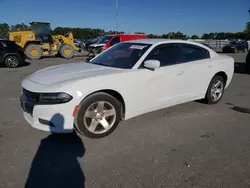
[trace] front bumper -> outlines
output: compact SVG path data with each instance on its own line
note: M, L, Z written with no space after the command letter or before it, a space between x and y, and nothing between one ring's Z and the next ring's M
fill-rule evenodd
M37 105L34 101L30 100L29 100L23 93L20 98L20 101L23 112L23 115L26 121L33 127L37 129L54 133L69 133L73 132L74 127L73 129L74 118L72 115L75 106L71 103L67 103L54 105Z

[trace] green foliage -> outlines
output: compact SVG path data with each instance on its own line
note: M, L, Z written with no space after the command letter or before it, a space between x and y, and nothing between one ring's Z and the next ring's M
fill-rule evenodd
M193 39L197 39L200 38L196 35L194 35L190 38Z
M247 33L247 34L250 39L250 23L249 21L246 25L245 29L245 33Z
M80 28L61 27L56 27L52 32L53 35L60 34L65 34L69 32L73 33L75 39L92 39L105 34L114 34L118 33L123 34L124 32L110 30L105 32L103 29ZM245 31L243 32L232 33L228 32L210 33L204 33L202 37L202 39L222 39L220 40L227 39L250 39L250 23L249 21L246 25ZM9 26L7 23L0 23L0 38L8 38L8 32L12 31L16 31L31 30L30 26L26 25L23 23ZM187 39L188 37L181 32L179 31L177 32L170 32L166 34L158 35L152 34L148 34L149 39L150 38L160 38L181 39ZM196 35L192 35L191 39L196 39L200 38ZM134 32L140 34L146 34L143 32Z
M74 38L79 39L89 39L94 38L98 36L102 35L106 32L104 30L100 29L83 28L77 28L61 27L56 27L52 32L53 35L61 34L65 34L69 32L72 32L74 36Z
M21 31L30 30L30 27L27 25L23 23L21 24L11 25L10 27L10 31Z
M4 23L0 24L0 38L8 38L9 26L7 23Z

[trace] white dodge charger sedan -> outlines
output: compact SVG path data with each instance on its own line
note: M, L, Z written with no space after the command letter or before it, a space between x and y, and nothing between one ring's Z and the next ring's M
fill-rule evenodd
M146 113L179 104L195 100L202 99L209 104L215 104L222 98L224 91L229 85L232 79L234 71L234 59L228 56L219 54L202 44L188 41L159 39L145 39L120 43L103 52L94 58L89 62L83 62L49 67L38 71L29 76L22 81L22 90L20 99L24 117L32 127L42 130L57 133L63 133L72 132L75 130L81 134L91 138L99 138L109 135L117 126L121 120L125 120Z

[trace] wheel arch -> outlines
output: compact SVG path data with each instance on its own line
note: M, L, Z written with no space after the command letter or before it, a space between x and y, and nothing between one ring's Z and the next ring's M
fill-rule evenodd
M14 53L7 53L9 54L5 54L3 60L4 62L6 59L7 58L10 56L14 56L18 58L20 57L16 54Z
M217 72L214 76L215 77L216 76L220 76L224 79L225 83L225 85L226 85L228 78L227 74L223 71L219 71L221 72Z
M93 95L93 94L101 92L106 93L117 99L119 101L121 105L121 119L124 119L126 111L126 107L124 99L122 95L117 91L113 89L102 89L100 90L95 91L91 93L90 93L84 97L81 101L85 100L85 99L91 95Z

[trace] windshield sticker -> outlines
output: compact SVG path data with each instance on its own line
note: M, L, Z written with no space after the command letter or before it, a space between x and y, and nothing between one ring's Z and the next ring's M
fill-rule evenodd
M148 46L137 45L133 45L128 48L133 49L137 49L142 50L146 47Z

